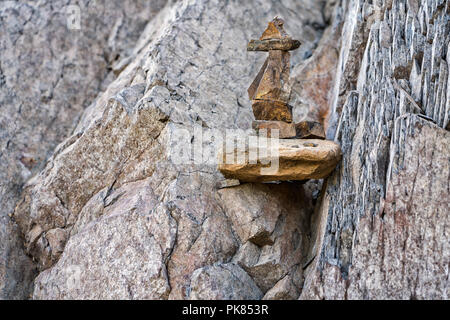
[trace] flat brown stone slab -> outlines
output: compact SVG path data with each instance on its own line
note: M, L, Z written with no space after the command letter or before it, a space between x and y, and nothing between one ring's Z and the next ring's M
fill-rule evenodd
M276 50L289 51L294 50L300 47L301 43L299 40L295 40L291 38L284 38L280 39L257 40L250 40L247 46L247 51L265 51Z
M258 154L256 158L256 163L250 163L248 145L242 153L245 157L243 163L225 164L226 153L219 154L219 169L224 176L228 179L237 179L244 182L266 182L271 181L294 180L320 179L325 178L334 170L341 158L341 151L339 145L332 141L313 139L279 139L278 156L278 169L274 170L268 170L274 163L270 156L276 154L272 144L267 147L260 150L265 151ZM235 156L239 153L236 149L233 152Z
M324 129L322 124L318 122L314 121L302 121L300 122L295 124L296 132L296 137L300 139L324 139L326 138Z
M289 123L281 121L273 121L257 120L252 122L252 127L258 135L261 130L265 129L268 137L272 137L272 130L278 130L278 138L282 139L287 138L294 138L296 135L296 129L294 123Z
M277 121L292 122L292 107L286 103L278 101L262 100L252 100L252 106L253 112L256 120Z

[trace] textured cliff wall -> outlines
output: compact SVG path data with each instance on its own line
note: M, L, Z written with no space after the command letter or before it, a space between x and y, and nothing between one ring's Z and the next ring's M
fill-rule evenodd
M307 269L302 298L337 299L446 299L449 293L448 266L450 255L448 242L449 212L449 174L450 135L448 131L450 110L449 95L449 54L450 9L448 1L342 1L338 3L333 27L341 32L337 45L340 49L334 86L329 97L331 112L327 134L341 144L344 156L340 165L324 186L321 200L314 217L315 243L311 246L310 259L315 258ZM330 37L324 42L336 46L335 37Z
M67 29L62 0L33 6L19 2L0 6L0 54L1 148L0 298L36 298L210 299L387 298L444 298L448 297L449 112L449 1L377 1L359 0L321 1L225 1L187 0L183 1L114 1L80 5L81 30ZM328 138L337 140L343 149L343 161L326 181L290 182L275 184L244 184L230 188L216 188L223 178L207 155L202 163L195 163L195 151L180 163L172 152L177 147L212 149L219 142L200 138L196 133L237 129L248 133L253 117L246 91L265 55L245 52L247 40L258 37L275 14L284 17L288 33L306 43L292 55L294 121L308 116L325 122Z
M245 90L264 56L245 52L246 41L260 33L266 22L278 13L290 22L287 30L308 42L293 58L296 63L312 53L324 25L320 2L298 3L293 1L249 2L244 5L236 2L208 1L186 1L168 4L149 22L136 45L133 57L122 62L123 68L117 77L85 112L71 136L58 146L40 174L28 181L13 217L23 230L25 251L35 259L39 274L35 281L33 298L261 298L265 295L297 298L302 280L301 258L308 245L307 231L308 213L312 211L311 198L300 184L292 183L276 185L243 185L233 189L216 190L216 183L224 179L213 164L191 164L191 155L185 163L175 164L170 153L170 144L179 142L171 138L181 129L189 129L186 144L198 143L191 137L193 127L208 129L249 129L252 121L251 108Z
M166 1L131 1L125 6L122 1L1 1L0 7L0 213L0 298L19 298L28 297L34 268L30 259L25 256L16 226L9 218L18 200L24 183L43 168L46 160L53 153L55 146L70 135L82 112L115 77L112 71L117 61L132 55L135 44L147 24ZM70 5L78 5L79 11L72 11Z

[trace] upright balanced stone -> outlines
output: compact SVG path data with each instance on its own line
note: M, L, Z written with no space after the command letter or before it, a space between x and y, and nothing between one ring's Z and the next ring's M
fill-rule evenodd
M247 51L267 51L269 55L255 79L248 89L249 98L252 102L252 108L256 120L271 121L280 121L292 123L292 108L288 103L290 98L291 90L289 83L290 67L290 55L288 51L296 49L300 46L300 41L291 39L287 34L283 28L284 21L277 17L271 21L259 40L251 40L247 47Z

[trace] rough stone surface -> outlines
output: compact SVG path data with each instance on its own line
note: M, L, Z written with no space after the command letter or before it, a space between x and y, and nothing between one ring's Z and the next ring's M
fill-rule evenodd
M31 261L31 259L24 254L22 241L20 235L21 233L17 225L14 225L9 216L4 217L0 217L0 299L25 299L29 297L33 289L33 280L36 275L36 271Z
M166 1L160 0L149 2L145 0L131 1L125 5L123 1L57 1L0 1L0 216L0 242L2 246L0 253L0 299L28 298L34 267L23 251L16 227L9 217L18 201L23 184L32 176L40 171L57 144L69 136L84 109L94 101L99 92L105 89L115 76L111 70L117 62L133 56L135 45L144 30L148 20L153 18ZM80 10L80 30L69 29L69 20L75 17L68 14L70 5L77 5Z
M165 262L168 258L176 238L176 222L167 207L159 205L148 178L137 182L126 184L108 196L107 191L101 193L101 197L91 201L85 207L76 223L69 241L65 245L65 251L58 263L58 267L45 270L38 275L33 299L75 299L81 296L85 299L162 299L169 297L170 289ZM97 205L96 200L104 201L102 205ZM159 228L151 227L158 224ZM49 231L45 236L49 238Z
M267 62L264 63L254 82L250 87L248 92L249 94L249 98L253 100L258 100L282 102L286 104L289 102L290 94L290 87L288 87L290 71L290 53L286 51L276 50L271 50L268 55ZM270 119L259 119L255 113L256 120L272 120ZM253 95L251 89L253 88L256 89Z
M226 179L222 181L219 181L216 185L217 188L219 189L223 188L227 188L236 186L240 185L240 181L236 179Z
M332 92L332 109L327 136L335 138L342 148L343 159L326 183L315 215L312 220L312 245L306 262L310 263L305 272L305 285L301 295L302 299L448 299L449 292L448 273L449 251L447 230L449 223L449 132L445 130L449 113L449 1L360 1L339 1L335 17L343 23L335 88Z
M71 1L32 2L0 2L0 149L1 153L0 188L0 298L33 298L214 299L292 299L299 295L303 299L448 299L449 112L449 0L403 0L255 1L236 2L192 0L162 2L146 1L81 1L82 31L68 31L61 9ZM254 118L246 89L264 62L264 55L246 52L247 41L260 37L262 24L277 15L284 17L287 32L303 44L291 57L293 93L289 104L293 106L293 122L304 120L320 121L342 150L342 160L328 179L321 181L270 183L249 183L217 190L217 183L224 180L215 163L194 164L195 152L179 163L173 147L202 145L212 148L221 141L200 141L194 131L241 129L242 136L248 135ZM22 250L23 243L39 268L37 277L31 260Z
M197 272L195 281L191 281L196 270L230 263L242 245L215 187L223 178L214 163L193 164L193 154L186 162L178 163L171 152L175 146L192 146L197 143L192 134L195 129L250 129L253 118L250 101L245 97L245 90L263 57L245 52L246 43L261 32L260 22L269 20L277 14L292 22L287 28L290 33L304 35L308 43L298 50L293 62L298 62L309 54L322 34L310 24L324 25L320 2L268 1L263 5L247 2L238 5L229 2L196 0L171 2L150 21L142 33L131 58L112 66L116 77L84 112L70 136L58 146L40 174L27 182L23 195L15 210L14 217L23 232L26 250L38 263L40 274L35 280L34 299L60 298L118 298L185 299L198 292L190 289L193 283L199 289L206 279ZM273 245L265 245L264 261L273 261L282 272L274 273L269 285L274 285L289 271L299 284L302 272L295 271L290 259L301 259L301 250L294 251L282 236ZM223 279L235 279L229 287L212 292L210 296L229 297L230 288L239 288L239 281L244 281L241 295L261 298L263 294L251 286L248 272L231 267L228 272L222 271ZM306 207L311 207L309 197L305 196L299 205L288 209L293 218ZM273 212L269 204L262 210L261 215ZM293 192L302 186L292 185L287 187ZM272 188L262 191L270 196ZM213 147L213 143L205 141L205 146ZM181 132L184 139L178 139L177 132ZM252 11L250 20L246 13ZM264 291L271 289L265 284Z
M309 213L312 209L311 195L298 183L282 183L280 184L245 184L236 188L220 190L218 194L222 202L225 213L231 222L239 240L244 243L232 260L240 265L254 280L264 293L274 286L281 279L288 274L296 280L296 285L300 287L302 270L301 262L309 244Z
M333 170L341 159L341 151L339 145L331 141L314 139L268 139L262 138L268 142L259 142L259 145L251 149L248 145L243 151L237 147L229 152L226 151L218 155L220 162L219 169L225 177L237 179L241 181L252 182L258 182L294 180L321 179L326 178ZM255 156L255 160L251 160L253 153Z
M285 30L284 29L284 21L281 17L280 19L277 15L273 20L269 22L267 27L260 38L258 39L263 40L278 39L287 38L288 36Z
M258 40L251 40L247 46L247 51L261 51L280 50L287 51L294 50L300 47L300 41L291 39L287 37L286 39L282 39Z
M325 134L323 126L320 122L310 121L302 121L300 122L295 124L296 133L296 137L300 139L325 139Z
M336 9L335 16L329 27L325 31L313 55L307 59L298 64L293 66L290 83L292 87L291 100L291 104L294 105L293 114L293 119L295 123L305 120L313 121L321 123L326 131L328 124L329 116L332 100L332 90L336 80L336 70L339 57L340 39L342 24L340 23L342 12ZM326 3L330 5L334 2L330 0Z
M349 229L341 231L340 239L341 243L339 260L332 263L319 260L318 263L324 263L322 271L311 275L302 294L302 298L351 299L448 299L448 288L447 269L450 253L446 231L449 227L448 208L448 190L440 187L449 183L448 178L450 173L449 160L450 133L415 115L406 115L396 119L391 144L385 199L381 198L375 212L357 218L357 228L352 236ZM327 193L321 205L330 210L333 206L333 194ZM326 250L321 258L325 260Z
M252 107L255 119L257 120L274 121L283 121L288 123L292 122L292 106L284 102L268 100L252 100Z
M290 276L286 276L281 280L272 288L264 295L263 300L293 300L298 299L299 295L299 291L295 284L292 281Z
M287 123L282 121L271 121L257 120L252 122L252 126L253 130L255 130L257 134L261 134L269 137L273 137L272 132L274 129L274 135L281 139L288 138L292 138L296 136L295 124L291 123Z

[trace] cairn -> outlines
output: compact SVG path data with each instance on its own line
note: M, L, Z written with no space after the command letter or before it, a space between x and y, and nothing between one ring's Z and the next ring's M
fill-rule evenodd
M253 122L252 127L258 134L260 130L265 129L268 137L272 137L272 130L278 130L279 138L321 139L325 139L323 126L319 122L309 121L302 121L296 124L293 124L292 107L289 103L291 92L291 87L289 82L290 76L290 55L289 51L299 48L301 44L300 40L295 40L290 37L283 28L284 22L281 18L275 17L268 25L259 40L251 40L248 44L247 51L267 51L269 54L258 74L248 89L249 98L252 102L252 108L256 121Z

